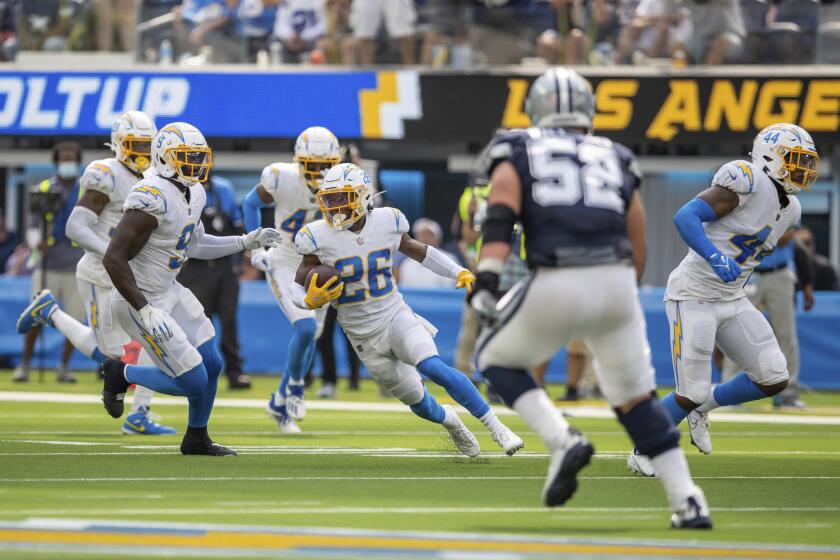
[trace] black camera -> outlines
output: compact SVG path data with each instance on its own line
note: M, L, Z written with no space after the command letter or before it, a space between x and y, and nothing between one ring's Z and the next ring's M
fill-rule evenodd
M53 192L46 192L42 191L37 187L29 192L29 205L30 213L43 216L49 213L57 214L62 208L63 203L61 193Z

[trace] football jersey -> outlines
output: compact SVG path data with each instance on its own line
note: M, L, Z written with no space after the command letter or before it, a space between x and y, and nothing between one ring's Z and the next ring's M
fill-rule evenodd
M290 263L297 265L301 258L294 246L295 235L305 225L313 221L320 216L318 203L315 196L306 184L301 176L298 164L294 163L274 163L264 168L261 175L260 184L274 198L275 220L275 228L280 232L286 235L280 245L270 251L272 261Z
M110 241L116 226L122 217L123 213L123 205L129 192L140 178L115 158L109 158L94 161L87 166L80 180L82 191L99 191L108 197L109 201L101 211L96 222L93 227L93 232L106 243ZM86 251L77 266L77 277L89 283L104 287L111 287L112 283L102 263L102 255Z
M737 160L721 166L712 181L712 185L728 189L739 196L739 206L729 214L715 221L703 224L706 236L725 255L735 260L743 271L736 281L726 283L721 280L704 258L691 249L683 260L669 276L665 300L681 300L694 299L714 301L731 301L745 296L743 287L753 270L765 255L772 251L781 236L799 221L801 214L801 207L797 197L787 195L788 205L781 207L777 190L772 180L749 161Z
M513 165L521 181L522 195L521 223L523 228L528 265L532 268L540 266L553 267L588 266L618 262L632 259L632 249L626 226L626 212L635 190L641 185L641 175L632 151L605 138L569 132L562 129L530 128L502 133L492 141L487 153L490 160L488 177L499 163L506 161Z
M302 255L316 255L321 263L335 267L340 273L344 288L340 297L330 303L337 309L337 320L347 334L357 338L363 338L379 333L389 325L394 317L405 305L392 276L392 260L399 248L402 237L409 229L408 221L400 210L392 208L376 208L367 214L365 224L359 232L333 229L322 219L303 227L296 236L295 241L298 252Z
M124 205L124 210L139 210L154 216L158 224L141 250L130 262L138 287L146 296L164 293L169 290L187 257L185 253L195 229L199 223L206 198L203 186L197 182L188 188L189 200L181 189L170 181L155 174L150 174L135 185L128 195Z

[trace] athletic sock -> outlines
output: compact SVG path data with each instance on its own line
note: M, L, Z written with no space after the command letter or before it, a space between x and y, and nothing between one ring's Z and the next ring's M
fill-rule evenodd
M662 483L669 501L672 511L676 511L681 505L683 500L692 493L694 486L683 449L676 447L650 458L657 476Z
M767 396L749 377L746 373L741 373L729 381L721 384L714 387L709 398L697 410L700 412L707 412L721 406L730 406L767 398Z
M94 352L97 351L96 339L91 328L83 324L63 311L55 305L54 309L50 315L50 319L55 327L60 332L70 341L73 346L85 355L89 357L94 357Z
M443 387L446 391L456 402L465 408L475 417L481 419L490 411L490 407L467 376L461 372L446 365L439 356L433 356L422 361L416 366L419 371L435 383Z
M491 433L494 433L506 427L501 422L493 411L489 410L485 415L479 418L479 419L487 428Z
M127 365L124 373L126 380L139 386L145 387L155 392L176 396L187 396L183 389L178 385L174 379L155 366L139 366Z
M540 436L547 447L551 450L564 448L569 426L561 413L554 405L543 388L535 388L521 394L511 406L517 412L526 424Z
M444 423L444 425L452 425L445 423L448 415L447 412L424 387L424 395L422 400L410 406L411 411L418 416L435 423Z
M681 407L676 400L676 396L674 392L671 392L662 399L661 402L664 407L669 414L675 425L678 425L690 412Z
M140 385L136 385L130 413L135 413L142 407L149 408L152 397L154 395L154 391L146 387Z

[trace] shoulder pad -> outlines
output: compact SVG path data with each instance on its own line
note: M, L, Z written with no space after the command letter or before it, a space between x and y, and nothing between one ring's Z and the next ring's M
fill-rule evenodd
M302 255L318 254L319 248L314 232L317 228L317 224L321 221L319 220L302 227L295 236L294 242L297 252Z
M751 163L741 160L736 160L723 165L717 172L712 181L712 185L725 188L739 195L744 195L751 194L754 190L754 171Z
M131 190L127 197L123 207L124 211L131 209L138 210L154 215L159 221L165 214L168 207L165 195L161 189L145 182L141 182Z
M530 130L515 130L502 133L496 136L491 142L486 151L486 176L489 178L496 166L502 162L511 160L519 150L524 147L531 135Z
M386 211L391 215L387 218L392 221L394 225L395 231L397 234L402 235L410 230L408 220L404 214L397 208L388 208Z
M610 141L611 146L615 151L622 163L622 167L628 171L636 180L637 184L641 182L643 175L635 155L629 148L621 144Z
M83 190L92 190L97 191L109 196L113 194L116 184L115 173L107 164L103 159L89 164L85 170L81 178L80 183Z
M260 183L267 192L272 193L276 192L279 185L281 172L280 165L275 163L265 167L261 174Z

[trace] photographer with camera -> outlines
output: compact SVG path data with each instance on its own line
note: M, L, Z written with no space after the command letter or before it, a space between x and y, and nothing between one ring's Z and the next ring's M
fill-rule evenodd
M47 288L61 301L62 309L81 322L85 316L75 277L76 266L84 251L72 243L65 233L65 225L78 199L80 192L79 178L82 155L81 145L74 142L60 142L53 147L53 162L56 167L56 175L44 180L30 188L28 192L30 219L26 237L34 258L39 260L32 278L32 296ZM41 328L34 328L25 335L22 361L15 370L13 382L26 382L29 377L29 366L37 338L41 332ZM56 381L73 383L77 380L66 368L74 346L65 340L60 366L56 371Z

